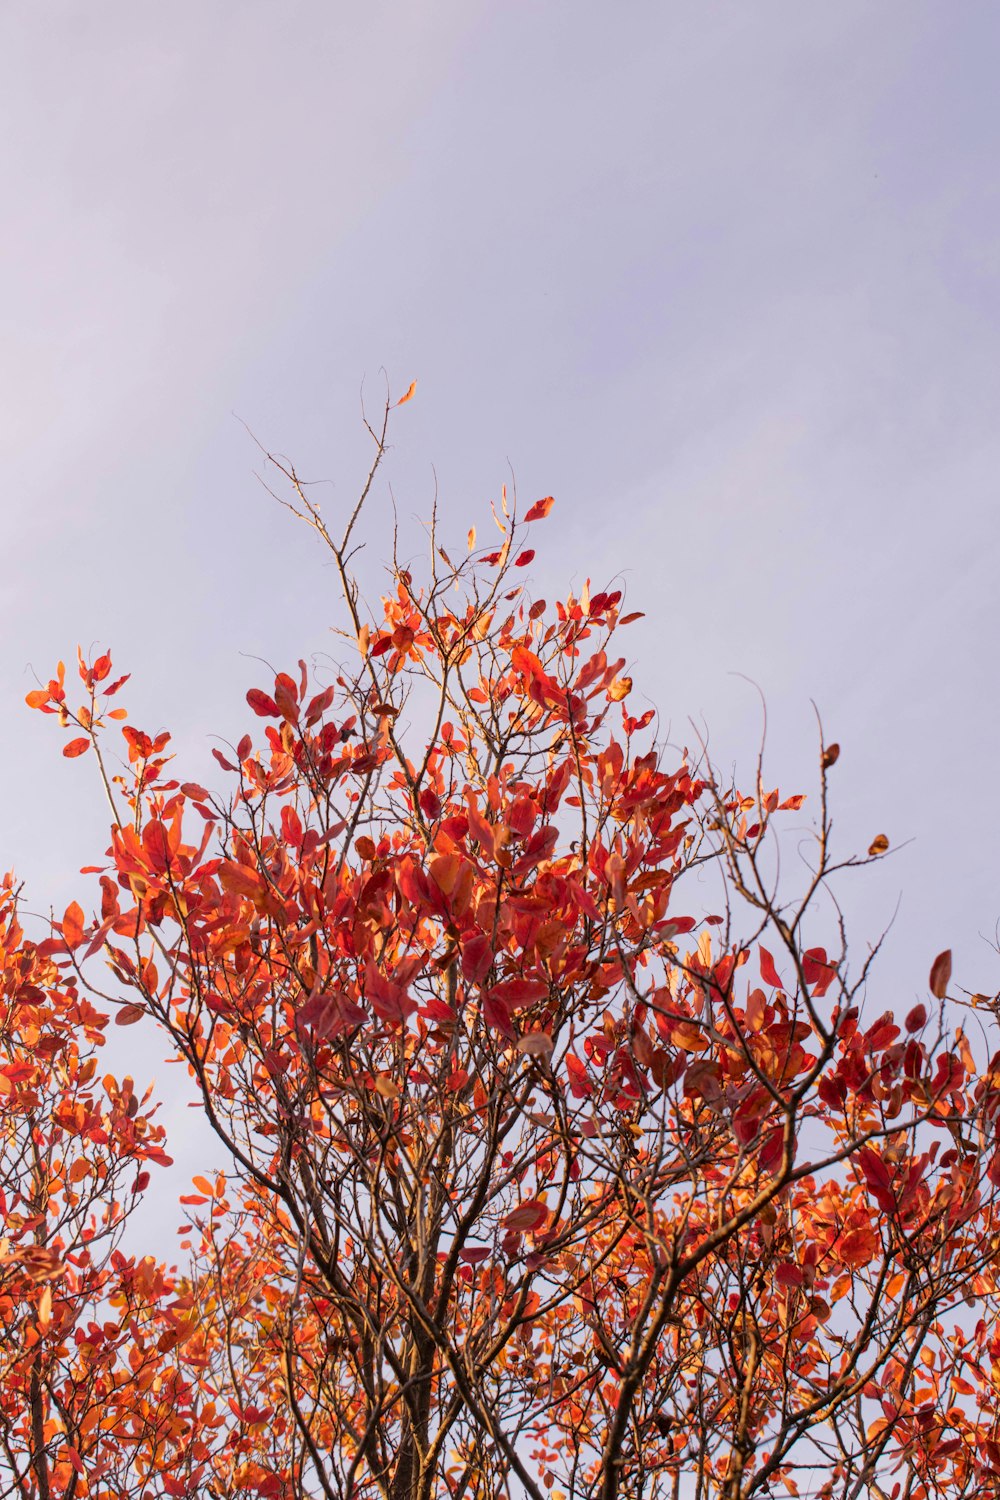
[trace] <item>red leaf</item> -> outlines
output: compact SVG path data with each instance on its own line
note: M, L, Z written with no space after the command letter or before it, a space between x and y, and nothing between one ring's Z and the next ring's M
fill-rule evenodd
M780 990L784 990L784 985L776 970L772 954L762 945L759 950L760 974L765 983Z
M274 702L282 717L293 722L297 722L299 716L298 697L295 682L288 674L280 673L275 678Z
M331 685L310 699L306 711L306 720L308 726L316 722L333 702L335 688Z
M554 497L549 496L536 501L529 509L525 516L525 523L529 523L546 517L550 512L554 504Z
M90 740L85 737L76 737L65 745L62 752L65 757L72 758L80 756L88 750L90 745Z
M533 677L544 684L548 680L541 662L537 656L525 647L519 645L514 647L511 653L511 662L514 668L526 676Z
M462 973L467 982L471 984L481 984L491 968L494 958L494 954L488 939L483 933L476 933L462 942Z
M917 1004L907 1015L904 1023L906 1031L910 1033L916 1033L922 1030L928 1019L927 1008L922 1004Z
M858 1152L858 1162L867 1181L870 1186L884 1190L889 1188L891 1180L887 1167L881 1158L872 1149L865 1147Z
M300 818L295 808L287 803L281 810L281 824L282 836L291 847L297 849L301 846L303 838L303 830Z
M803 971L806 984L813 989L814 996L819 998L825 995L836 974L836 967L828 961L825 949L817 947L806 951L803 956Z
M514 1030L509 1012L504 1002L491 993L485 996L483 1002L483 1016L488 1026L498 1031L507 1038L514 1038Z
M531 563L535 556L535 549L526 549L517 556L514 565L518 567L524 567Z
M138 1004L127 1004L118 1010L115 1019L117 1025L124 1026L135 1024L145 1015L145 1007Z
M250 689L246 695L246 700L255 713L262 717L278 717L278 708L273 698L258 689Z
M929 981L929 987L935 998L941 1000L945 998L952 971L952 954L950 949L942 952L935 959L930 970Z
M545 1223L549 1216L549 1211L546 1205L538 1200L528 1200L513 1210L501 1221L502 1227L520 1232L537 1230Z
M544 981L521 978L513 978L493 986L489 992L490 998L501 1001L507 1008L530 1004L548 997L549 987Z

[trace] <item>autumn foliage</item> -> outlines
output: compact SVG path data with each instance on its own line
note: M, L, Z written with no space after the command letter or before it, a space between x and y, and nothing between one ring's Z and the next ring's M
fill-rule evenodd
M73 904L37 946L20 933L13 882L4 887L0 1097L5 1235L0 1271L0 1464L7 1494L29 1497L275 1496L359 1500L796 1495L923 1497L1000 1493L998 1237L1000 1066L948 1025L949 957L935 961L926 1005L879 1003L871 952L854 959L827 893L868 856L835 858L826 799L837 747L821 747L813 799L721 783L705 758L665 746L627 671L621 591L588 587L551 605L529 596L524 572L553 501L499 503L493 544L446 548L434 522L425 572L393 562L381 604L366 606L350 564L375 468L349 521L334 535L294 472L277 464L286 502L329 550L341 583L342 661L331 671L285 670L246 693L250 714L210 788L183 778L168 739L129 726L109 654L82 660L72 689L62 666L28 701L61 722L65 755L94 760L112 809L111 838L93 907ZM99 1079L95 1055L110 1016L186 1064L218 1149L182 1200L188 1221L173 1269L118 1248L124 1223L164 1153L162 1134L131 1080ZM800 884L776 876L782 824L810 843Z

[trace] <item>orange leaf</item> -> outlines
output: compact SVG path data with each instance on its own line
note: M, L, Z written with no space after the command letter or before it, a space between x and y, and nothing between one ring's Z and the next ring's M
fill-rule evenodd
M526 523L545 518L551 510L554 504L554 497L548 496L535 502L528 511L524 519Z
M117 1011L116 1024L120 1026L132 1025L139 1021L145 1014L144 1006L137 1004L127 1004Z
M398 407L411 399L415 392L417 382L414 380L410 385L406 392L395 404Z
M632 688L633 683L630 675L625 677L615 678L608 688L608 695L611 700L616 702L621 701L628 695Z
M72 758L79 756L86 752L90 745L90 740L85 737L76 737L65 745L62 752L65 757Z
M62 927L63 936L67 944L72 948L76 947L83 941L84 933L84 914L79 904L74 901L67 908L63 918Z

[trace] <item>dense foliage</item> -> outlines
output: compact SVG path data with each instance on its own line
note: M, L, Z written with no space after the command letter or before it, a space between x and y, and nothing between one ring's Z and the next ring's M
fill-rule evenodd
M279 464L288 504L328 546L343 588L344 661L316 683L304 663L246 695L259 726L221 754L218 791L184 779L160 735L126 725L109 654L80 662L76 694L62 669L28 699L68 731L64 754L95 759L114 815L95 914L75 903L37 947L19 931L13 882L4 887L0 1105L5 1232L0 1270L0 1464L4 1493L26 1497L323 1496L328 1500L805 1495L840 1497L1000 1494L997 1077L944 1022L950 958L935 961L928 1001L901 1017L869 998L878 977L849 954L830 884L884 849L835 862L826 798L837 746L822 746L815 811L758 783L746 795L719 781L708 762L657 743L655 715L638 711L618 636L631 619L616 588L533 603L521 581L550 498L518 514L504 495L494 547L445 550L434 524L425 576L394 562L385 598L369 610L350 566L373 475L341 535L333 535L295 473ZM185 1061L226 1167L195 1179L181 1269L125 1255L117 1242L164 1143L132 1081L98 1080L95 1057L109 1015ZM777 876L780 823L810 842L800 888Z

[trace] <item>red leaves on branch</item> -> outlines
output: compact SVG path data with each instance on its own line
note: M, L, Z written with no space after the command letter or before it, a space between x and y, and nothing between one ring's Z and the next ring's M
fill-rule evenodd
M492 516L503 538L496 552L435 548L423 581L397 565L385 598L369 609L349 570L355 520L338 540L286 469L295 508L328 545L344 588L346 661L314 684L304 664L245 694L255 729L239 726L218 789L172 775L169 735L115 727L111 654L78 665L84 701L68 699L63 666L27 702L61 721L69 756L92 746L116 808L97 916L75 901L35 949L21 938L7 882L0 1102L13 1131L2 1183L11 1251L0 1263L1 1415L25 1479L20 1491L99 1495L349 1495L355 1500L623 1497L698 1492L732 1500L794 1487L797 1462L831 1476L824 1496L886 1492L903 1466L911 1500L993 1487L1000 1428L990 1371L997 1365L1000 1063L914 1006L902 1023L861 1003L876 981L849 953L822 897L834 867L827 826L817 825L805 883L774 889L783 814L801 810L803 796L730 788L704 763L661 751L625 706L634 684L614 646L622 594L610 589L529 603L518 571L534 559L506 493ZM116 1023L184 1063L226 1171L197 1174L183 1204L183 1276L118 1251L115 1228L165 1157L162 1133L130 1080L97 1082L95 1053L109 1018L87 1000L81 975L109 997ZM950 952L935 959L928 987L943 1002L952 974ZM528 508L525 524L550 514L549 496Z

